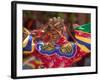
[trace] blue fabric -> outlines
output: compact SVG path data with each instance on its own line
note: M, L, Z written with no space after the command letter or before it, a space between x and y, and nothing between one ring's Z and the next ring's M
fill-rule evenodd
M80 40L76 39L78 42L79 43L86 46L88 49L91 49L91 44L84 42Z
M32 49L32 36L30 34L27 45L25 45L27 46L22 49L25 51L31 51Z
M42 54L46 54L50 55L55 53L59 55L60 56L64 56L70 58L71 58L75 55L77 47L77 45L73 43L71 43L72 47L72 51L68 53L69 52L65 53L62 53L61 50L61 46L57 45L56 45L54 49L50 51L46 50L43 50L42 48L43 44L37 44L36 49Z

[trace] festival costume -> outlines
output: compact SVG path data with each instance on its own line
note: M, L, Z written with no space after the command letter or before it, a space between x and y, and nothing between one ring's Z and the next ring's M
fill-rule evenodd
M91 36L90 25L91 27L90 23L88 24L87 24L80 26L76 28L75 28L74 32L75 34L75 38L76 42L74 42L66 41L65 37L66 37L65 35L61 37L54 43L50 43L51 36L49 35L51 34L46 34L46 38L45 36L44 38L39 40L36 42L35 43L33 38L36 38L31 36L33 35L29 34L26 38L26 44L25 41L23 45L26 45L23 47L23 51L24 59L23 64L28 66L32 68L32 69L45 68L54 68L67 67L74 66L72 65L80 61L81 59L90 54L91 46ZM37 36L38 34L40 38L43 35L43 32L39 31L39 35L38 32L37 30ZM29 61L29 58L33 58L31 59ZM88 26L88 30L87 28ZM40 34L41 32L42 34ZM28 56L28 60L27 58Z

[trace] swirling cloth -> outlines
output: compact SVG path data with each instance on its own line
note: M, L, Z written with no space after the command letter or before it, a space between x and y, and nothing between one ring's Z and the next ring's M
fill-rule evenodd
M23 63L24 67L25 65L28 66L28 67L33 69L44 68L51 68L66 67L72 66L73 64L79 61L88 54L90 53L91 49L91 36L90 25L91 27L90 23L88 24L87 24L80 26L76 28L75 28L74 32L75 34L75 38L77 42L76 43L70 42L69 41L70 45L67 45L68 43L65 44L65 46L53 45L47 45L42 42L43 41L36 42L38 43L33 43L32 36L30 35L28 36L25 44L22 45L26 45L23 48L23 53L24 57L22 58L24 58ZM30 54L27 54L28 53ZM32 58L33 57L35 58Z

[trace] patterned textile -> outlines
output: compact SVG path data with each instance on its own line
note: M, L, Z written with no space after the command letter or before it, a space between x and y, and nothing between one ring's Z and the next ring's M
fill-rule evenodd
M75 38L76 42L69 42L71 41L66 42L62 45L49 43L44 43L43 41L39 40L36 42L33 41L34 39L31 34L27 36L25 40L27 41L23 43L24 47L23 45L23 68L26 69L31 69L48 68L52 68L67 67L74 66L72 65L78 62L87 55L90 54L91 48L91 37L90 24L91 23L80 26L76 28L75 28L74 32L75 34ZM60 43L61 42L65 40L61 40L64 39L63 37L62 39L60 39Z

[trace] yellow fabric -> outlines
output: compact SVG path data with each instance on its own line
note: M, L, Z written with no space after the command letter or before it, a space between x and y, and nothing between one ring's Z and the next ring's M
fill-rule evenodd
M75 35L75 36L77 39L87 43L91 43L91 39L90 38L86 38L79 36Z
M23 48L26 47L27 43L28 43L29 35L28 35L25 40L24 39L22 46L23 44Z
M76 43L81 49L82 50L87 53L91 52L90 51L87 47L81 44L77 43Z

